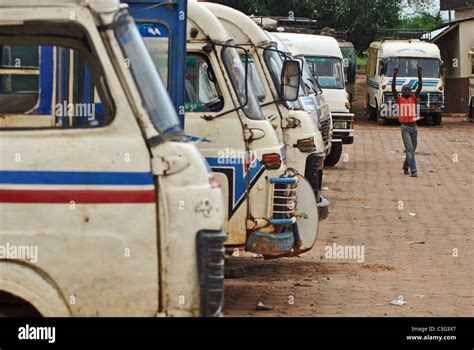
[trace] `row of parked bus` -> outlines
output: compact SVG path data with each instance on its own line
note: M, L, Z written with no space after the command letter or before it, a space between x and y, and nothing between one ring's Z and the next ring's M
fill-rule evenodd
M343 56L335 39L305 34L268 32L258 25L258 20L230 8L212 3L149 1L84 0L4 0L0 5L0 314L8 316L27 315L58 316L220 316L223 310L224 253L241 248L267 258L293 257L312 249L318 234L319 222L327 217L329 201L321 196L323 166L338 163L343 143L353 143L353 117L345 88ZM318 39L321 44L307 45Z

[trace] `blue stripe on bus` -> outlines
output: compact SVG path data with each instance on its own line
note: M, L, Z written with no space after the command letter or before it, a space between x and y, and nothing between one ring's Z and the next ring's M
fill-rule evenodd
M0 184L35 184L58 185L153 185L153 174L146 172L76 172L54 171L0 171Z
M206 159L209 165L214 172L221 172L222 169L228 169L232 173L228 176L232 177L230 180L230 185L234 187L231 189L233 192L233 198L229 198L233 205L229 208L229 212L233 211L237 206L247 191L247 186L251 186L258 177L263 165L257 158L251 165L247 171L245 171L246 166L244 160L238 157L219 157L215 158L211 157L207 157Z
M270 181L270 183L275 184L293 184L297 182L297 179L295 178L271 178Z

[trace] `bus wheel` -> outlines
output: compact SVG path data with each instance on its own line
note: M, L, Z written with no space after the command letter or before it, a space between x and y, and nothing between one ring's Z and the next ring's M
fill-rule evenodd
M376 112L375 108L371 106L368 103L367 105L367 112L369 120L376 120Z
M436 125L440 125L442 121L442 113L434 113L432 116L433 124Z
M30 304L22 299L5 292L0 291L0 318L9 317L41 317L41 314Z
M470 106L469 111L468 120L471 121L474 119L474 97L471 97L470 103L469 108Z
M372 107L370 104L370 100L369 95L367 95L366 102L366 107L369 120L376 120L376 108Z
M380 112L382 111L380 110L379 109L376 113L376 120L378 125L386 125L387 123L386 119L382 117Z
M329 154L326 157L324 163L327 166L333 166L337 164L341 156L342 152L342 142L333 142L331 146L331 150Z

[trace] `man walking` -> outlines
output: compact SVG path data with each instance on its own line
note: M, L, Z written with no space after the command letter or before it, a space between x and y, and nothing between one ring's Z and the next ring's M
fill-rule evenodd
M417 116L417 100L422 89L422 67L418 65L417 67L418 75L418 86L414 94L412 94L411 86L407 85L402 85L402 94L400 97L396 89L396 80L399 70L398 66L394 68L393 73L392 85L391 87L397 107L398 118L401 124L401 132L406 154L405 160L403 164L403 170L406 175L410 174L411 177L417 177L417 172L415 156L415 152L417 145L417 128L416 124Z

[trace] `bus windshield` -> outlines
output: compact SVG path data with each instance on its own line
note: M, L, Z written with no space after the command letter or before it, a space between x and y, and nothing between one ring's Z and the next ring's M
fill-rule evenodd
M300 64L302 72L302 81L307 90L307 94L309 95L314 93L317 94L321 93L321 90L319 86L315 80L307 63L305 58L301 56L300 60L301 64Z
M250 78L246 80L246 69L239 54L239 53L235 47L229 45L223 48L222 53L222 58L228 75L243 111L248 118L258 120L264 120L265 118L260 107L257 97L251 86Z
M265 93L260 75L259 75L254 59L250 57L249 56L247 61L248 65L248 72L251 86L255 93L259 101L259 102L263 102L265 99ZM240 53L241 58L243 63L245 64L246 57L247 57L244 53Z
M152 122L159 133L164 134L168 132L176 132L181 130L176 112L169 96L163 84L136 25L131 16L126 13L117 19L118 23L114 28L115 35L125 58L130 67L130 71L134 79L136 87L140 94L142 100L142 104L150 117Z
M394 67L399 66L399 70L398 77L415 77L418 75L417 70L417 65L422 66L423 70L423 77L432 78L439 78L441 71L441 63L438 59L424 58L418 58L400 57L396 58L389 58L385 60L384 68L382 74L392 76Z
M335 89L344 89L344 78L341 59L334 57L310 56L304 56L307 62L313 75L318 82L322 88Z

